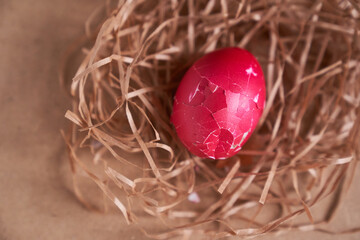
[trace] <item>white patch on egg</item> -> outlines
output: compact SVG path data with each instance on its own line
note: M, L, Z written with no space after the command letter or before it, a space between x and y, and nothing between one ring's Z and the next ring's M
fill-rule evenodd
M257 73L255 73L253 68L251 67L249 67L249 68L245 70L248 75L258 76L257 75Z
M256 103L257 103L259 98L259 94L258 94L254 97L253 101Z
M244 133L240 142L239 145L241 145L249 133L250 129L249 131Z

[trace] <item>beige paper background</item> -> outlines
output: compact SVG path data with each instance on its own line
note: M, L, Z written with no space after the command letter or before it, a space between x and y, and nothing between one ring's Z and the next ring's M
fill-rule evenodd
M0 0L0 165L0 240L47 239L100 239L146 239L136 228L127 226L121 216L115 213L105 215L88 211L78 203L65 182L64 175L67 171L65 163L66 159L64 144L58 131L67 123L63 116L69 104L58 84L58 65L61 54L72 41L84 33L84 24L86 17L103 1L99 0L81 0L77 1L67 0ZM360 192L359 185L360 175L359 167L354 182L339 211L336 219L330 226L333 231L360 226ZM256 239L354 239L360 239L360 234L333 236L317 232L292 232L279 236L264 236ZM314 213L322 212L320 206Z

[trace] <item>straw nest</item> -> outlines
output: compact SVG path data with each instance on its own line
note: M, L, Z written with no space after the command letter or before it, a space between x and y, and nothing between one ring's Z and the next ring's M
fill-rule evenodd
M99 198L109 210L109 200L120 210L127 223L135 223L148 237L167 238L177 235L218 238L235 235L246 237L290 229L315 230L331 233L320 224L331 220L344 192L348 189L359 157L360 95L360 75L359 6L356 0L297 0L275 0L233 1L220 0L198 1L193 0L125 1L109 2L90 17L86 24L87 41L95 40L90 48L83 48L84 57L71 83L67 84L62 75L62 82L71 94L73 108L65 114L72 123L69 132L62 132L68 149L76 197L89 208L104 209L99 206L93 207L94 199ZM184 72L197 59L206 53L226 46L237 46L249 50L257 57L264 71L267 88L267 103L257 129L242 151L230 159L219 161L194 157L181 145L169 120L172 110L173 95ZM326 209L325 217L312 214L312 207L326 198L335 199L332 208ZM79 186L80 179L91 179L106 197L95 195L86 197L87 188ZM103 22L98 19L103 12L106 16ZM352 232L360 229L348 229L341 232Z

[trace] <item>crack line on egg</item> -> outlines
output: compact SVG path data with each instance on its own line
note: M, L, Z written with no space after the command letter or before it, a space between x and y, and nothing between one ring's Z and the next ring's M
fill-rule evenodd
M198 68L194 66L193 68L195 71L200 77L200 78L205 79L210 82L211 81L207 78L209 77L204 76L199 72ZM212 83L216 85L218 84Z

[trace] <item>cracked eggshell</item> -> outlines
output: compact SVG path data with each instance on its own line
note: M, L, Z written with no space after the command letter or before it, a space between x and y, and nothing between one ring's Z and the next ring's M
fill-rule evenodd
M238 48L225 48L210 53L204 56L194 63L184 76L178 88L174 99L173 112L171 118L173 124L180 139L190 152L196 155L204 158L223 159L230 157L237 153L252 134L264 109L266 95L265 83L262 70L258 62L254 56L246 50Z

